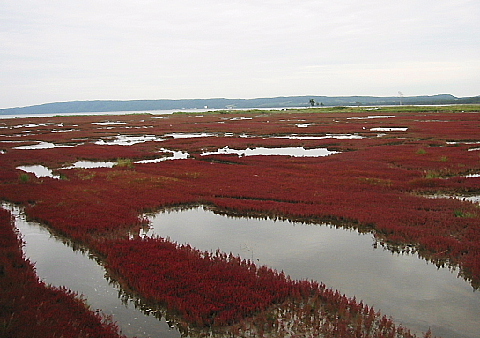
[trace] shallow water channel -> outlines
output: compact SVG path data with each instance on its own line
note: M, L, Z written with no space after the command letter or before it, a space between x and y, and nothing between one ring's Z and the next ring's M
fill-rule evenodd
M53 237L46 228L34 222L27 222L24 216L19 209L10 205L3 205L4 208L9 210L15 215L16 225L25 243L23 250L26 256L35 266L36 272L40 279L49 284L56 286L65 286L69 289L83 295L92 310L100 309L105 314L112 315L114 320L118 323L123 333L129 337L155 337L172 338L181 336L177 330L169 326L163 319L159 321L156 317L146 315L138 309L130 301L125 304L119 297L119 289L107 281L105 277L105 269L101 266L91 257L64 244L60 240Z
M279 221L226 217L201 208L183 211L158 214L150 217L152 224L151 230L144 234L148 236L156 235L167 237L181 244L188 243L198 249L212 251L219 249L252 260L261 265L266 265L279 271L282 270L294 279L316 280L323 282L328 286L357 299L394 318L397 322L419 333L427 331L430 326L434 334L446 338L477 337L480 330L480 292L474 292L469 283L457 277L458 272L440 269L413 254L394 254L380 247L376 248L372 234L360 234L356 231L335 228L327 225L294 223L285 221Z
M359 234L355 231L334 228L327 225L311 225L279 221L226 217L200 207L188 210L165 212L150 216L151 229L141 235L147 236L158 235L180 243L188 243L200 250L220 250L232 253L284 272L295 279L312 279L324 282L328 286L357 299L394 318L396 322L418 333L425 332L430 326L434 334L447 338L477 338L480 331L480 292L474 292L469 284L447 269L439 269L414 255L394 254L379 247L375 248L372 236ZM48 231L36 224L28 222L20 215L17 219L17 225L26 243L24 250L28 258L35 263L38 275L46 282L58 286L63 285L84 295L91 307L113 315L126 335L142 337L180 337L180 332L170 328L166 322L148 316L137 310L131 302L124 304L119 298L119 290L106 281L104 269L86 255L73 250L51 236Z

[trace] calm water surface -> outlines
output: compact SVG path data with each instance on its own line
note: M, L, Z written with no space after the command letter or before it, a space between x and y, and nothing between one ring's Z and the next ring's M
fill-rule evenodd
M470 284L457 277L458 272L452 272L447 269L440 269L414 255L394 254L381 248L375 249L372 235L363 235L353 231L333 228L326 225L311 225L279 221L226 217L201 208L178 212L162 213L150 217L152 224L151 230L144 235L150 236L155 234L164 237L169 237L180 244L188 243L200 250L219 250L233 253L278 270L282 270L294 279L304 279L322 281L330 288L337 289L348 296L353 296L383 313L393 317L396 321L417 332L426 332L430 326L435 334L447 338L478 338L480 330L480 292L474 292Z
M477 338L480 331L480 292L474 292L468 283L456 277L457 273L436 267L413 255L398 255L374 246L372 235L362 235L354 231L333 228L326 225L310 225L280 221L225 217L200 208L160 213L149 217L152 223L151 229L141 235L148 236L159 235L180 243L188 243L201 250L220 250L233 253L284 272L295 279L311 279L321 281L328 286L357 299L394 318L396 322L420 333L431 327L435 334L447 338ZM119 290L107 282L104 269L86 255L75 251L49 235L48 231L34 223L26 222L16 209L18 227L26 243L24 251L34 264L41 279L53 285L66 287L84 295L91 306L113 316L127 336L149 337L180 337L180 332L170 328L166 322L144 314L131 303L124 304L119 298Z
M180 333L176 329L171 329L167 323L152 316L148 316L136 308L132 302L124 304L119 297L119 289L108 282L105 276L105 269L88 256L65 245L60 241L51 236L47 229L34 222L27 222L19 209L5 204L3 207L13 212L16 219L16 225L22 236L25 243L23 250L26 257L34 263L37 274L44 282L56 286L64 286L83 295L92 309L99 309L107 315L112 315L124 334L130 337L159 337L169 338L180 337Z

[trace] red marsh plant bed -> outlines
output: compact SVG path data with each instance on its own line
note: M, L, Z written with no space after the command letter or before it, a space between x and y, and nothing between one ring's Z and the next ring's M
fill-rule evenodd
M1 288L0 297L0 336L5 338L14 337L100 337L104 338L111 337L125 337L119 334L117 326L108 318L100 313L90 311L84 301L71 291L65 289L48 286L39 280L31 263L22 256L22 243L14 229L12 215L6 210L0 207L0 284Z
M162 303L172 313L178 314L182 321L200 328L205 326L217 328L233 325L228 332L232 334L251 331L252 322L246 319L255 314L255 328L260 336L267 334L282 336L288 332L282 325L293 326L296 333L319 337L415 337L409 331L401 326L397 326L389 319L360 302L327 288L321 283L291 280L283 274L263 266L259 267L249 261L220 252L212 253L195 250L188 245L178 245L162 238L138 238L128 241L108 241L99 245L98 250L105 254L107 267L114 274L120 277L127 289L134 289L147 303L154 304Z
M480 137L473 139L473 129L480 135L480 113L384 109L371 112L360 109L317 110L278 112L248 112L235 114L173 115L161 118L149 115L104 117L69 117L65 120L82 134L84 144L77 147L27 150L14 148L17 144L3 141L38 141L34 136L19 136L16 120L4 120L9 129L1 131L0 178L0 199L24 204L27 215L42 222L58 233L86 246L105 260L115 278L144 300L165 305L191 326L216 326L237 323L246 317L255 318L273 309L284 309L292 304L301 313L312 313L311 298L322 300L314 308L318 316L315 324L329 337L408 337L407 332L368 308L316 284L295 282L280 274L222 254L201 253L192 248L179 246L160 238L149 240L132 237L145 223L142 213L177 205L206 204L214 206L228 213L277 217L313 222L330 221L374 234L378 241L393 250L412 250L437 264L459 266L462 274L476 288L480 282L480 212L477 204L453 199L430 199L420 195L438 193L461 194L480 194L480 178L465 175L480 173L480 152L468 144L449 144L451 140L480 141ZM98 139L118 134L133 135L123 124L114 124L114 129L99 129L98 123L108 121L136 126L135 135L163 135L169 133L214 133L219 136L164 141L171 149L189 151L192 159L143 164L132 164L137 159L151 159L161 150L162 142L149 141L133 146L93 145ZM226 145L244 149L249 146L277 147L282 146L326 147L344 152L324 157L317 157L201 155L202 151ZM94 169L60 169L77 159L130 159L129 165ZM63 179L39 178L14 168L26 164L43 164L62 173ZM331 134L357 134L364 138L312 140L274 139L268 137L293 135L320 136ZM30 119L36 123L51 121L41 128L59 128L62 117ZM70 131L61 135L61 142L78 142ZM399 128L403 130L379 132L372 128ZM54 137L44 132L43 137L54 142ZM329 297L339 299L331 304ZM228 287L233 280L236 287Z
M28 164L45 164L54 168L65 166L78 160L105 161L121 159L133 159L131 160L154 158L159 155L149 150L144 150L141 145L134 145L129 147L114 145L108 147L92 144L85 144L72 147L64 147L36 150L38 149L13 149L8 152L5 157L7 163L12 167Z

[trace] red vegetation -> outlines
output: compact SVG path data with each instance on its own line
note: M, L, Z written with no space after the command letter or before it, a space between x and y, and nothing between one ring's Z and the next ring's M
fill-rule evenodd
M252 263L243 261L239 258L220 253L212 254L195 250L189 246L178 246L164 239L139 238L127 241L106 242L100 249L106 256L107 268L122 277L148 301L155 302L162 301L169 310L181 313L186 321L202 326L215 324L220 325L232 324L256 311L264 310L273 304L284 300L289 293L289 285L274 271L264 267L258 268Z
M293 281L284 275L264 266L258 267L250 261L219 252L211 253L198 251L187 245L177 245L162 238L137 238L129 241L111 241L99 246L102 253L106 255L107 269L124 281L125 287L137 293L149 304L163 304L170 312L175 313L191 325L220 327L237 323L255 314L261 314L255 319L257 328L271 334L275 332L284 333L279 325L289 316L295 316L288 325L296 326L297 334L307 333L313 336L321 335L326 338L369 337L414 337L406 328L395 326L392 320L377 313L371 308L315 282L301 281ZM237 330L246 330L245 324L236 325Z
M140 214L176 205L209 204L226 213L278 217L313 222L328 221L374 234L376 239L393 250L413 250L440 265L448 264L459 266L463 275L477 288L480 284L480 212L477 204L454 199L432 199L421 196L425 194L480 194L480 178L464 176L480 173L480 151L467 142L480 142L479 112L420 111L407 109L403 112L385 111L386 115L395 114L395 118L367 119L371 112L352 110L330 113L293 112L281 113L208 114L201 118L190 115L174 115L158 119L148 115L140 116L44 118L34 119L45 124L32 135L22 134L21 120L3 120L10 129L2 129L0 140L17 141L1 144L5 153L0 154L0 198L25 205L27 215L46 224L55 231L86 246L104 259L114 277L145 301L162 304L192 325L203 326L231 324L249 316L254 320L273 307L288 317L287 307L291 306L304 315L313 312L328 337L409 337L389 321L368 308L315 283L291 281L281 274L221 253L203 253L187 246L179 246L162 239L130 239L145 223ZM233 148L289 146L326 147L343 153L317 158L274 156L239 157L228 155L201 156L202 152L228 146ZM60 169L65 165L77 160L148 159L165 155L158 152L163 148L190 152L191 159L110 168L88 169ZM162 135L173 132L209 132L218 136L184 139L167 138L164 142L147 142L133 146L100 146L88 142L117 135ZM62 172L64 179L38 178L15 169L17 165L42 164ZM33 150L13 149L26 140L76 144L76 147ZM290 135L319 136L342 133L356 134L364 139L327 138L314 140L275 138L269 137ZM374 132L371 127L408 127L406 132ZM127 123L115 125L108 129L93 124L107 119ZM75 130L59 133L50 131L59 128ZM298 123L308 124L308 128L298 128ZM231 119L243 116L252 119Z
M0 336L5 338L36 337L40 338L61 337L95 337L108 338L121 337L115 324L99 313L89 311L86 304L77 295L66 289L50 287L41 282L35 274L34 268L31 263L22 256L21 242L14 230L12 215L4 209L0 208L0 263Z

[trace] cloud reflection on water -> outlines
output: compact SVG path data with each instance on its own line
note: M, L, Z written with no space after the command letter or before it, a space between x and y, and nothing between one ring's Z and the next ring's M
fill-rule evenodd
M338 229L324 225L311 225L278 221L227 217L199 208L178 212L160 213L151 217L152 229L144 235L150 236L155 234L164 237L168 237L181 244L187 243L201 250L232 252L247 259L253 259L257 264L264 265L283 271L295 279L311 279L323 282L328 286L364 302L385 314L393 316L395 320L412 329L425 332L430 326L435 329L435 334L445 337L465 337L474 338L480 330L478 315L480 308L480 293L472 291L471 285L457 277L457 272L451 272L447 269L440 269L413 254L395 254L381 248L374 249L372 234L363 235L351 230Z

